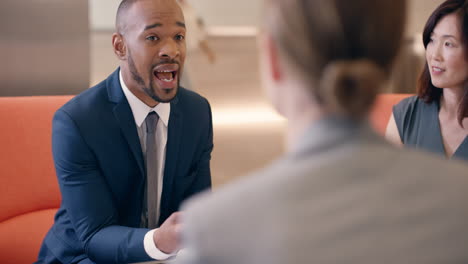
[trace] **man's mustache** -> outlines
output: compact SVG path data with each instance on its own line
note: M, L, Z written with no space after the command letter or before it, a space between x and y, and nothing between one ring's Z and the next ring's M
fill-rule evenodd
M163 64L176 64L180 66L180 63L178 61L172 60L163 60L159 61L159 62L152 65L152 68L156 68L155 67L160 65Z

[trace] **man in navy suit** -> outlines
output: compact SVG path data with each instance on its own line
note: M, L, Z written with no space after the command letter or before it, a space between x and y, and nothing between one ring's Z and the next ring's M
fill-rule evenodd
M185 27L183 15L175 0L123 0L118 9L116 25L117 30L112 39L114 50L121 62L120 67L104 81L77 96L57 111L53 121L52 147L57 175L62 196L62 204L56 215L54 224L46 236L39 254L38 263L127 263L166 259L175 254L179 248L180 217L179 206L183 200L211 186L210 161L213 144L211 110L207 100L195 93L178 86L185 59ZM144 144L149 137L147 115L155 111L158 117L154 128L156 160L148 160L147 150L154 147ZM147 195L157 195L157 225L151 227L144 219L148 212ZM147 165L154 165L157 184L153 191L147 188L149 170Z

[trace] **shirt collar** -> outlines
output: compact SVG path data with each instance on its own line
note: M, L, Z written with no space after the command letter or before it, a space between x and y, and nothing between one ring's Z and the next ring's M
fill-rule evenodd
M171 106L170 103L159 103L153 108L150 107L143 102L132 93L126 85L123 80L122 75L120 70L119 73L119 80L123 91L132 111L136 125L140 128L149 112L154 111L158 114L159 118L164 124L167 128L168 126Z

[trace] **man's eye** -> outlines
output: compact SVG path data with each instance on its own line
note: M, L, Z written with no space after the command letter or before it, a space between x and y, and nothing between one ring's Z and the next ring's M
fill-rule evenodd
M145 40L154 41L155 41L159 39L155 36L149 36L145 38L147 39Z
M176 38L176 40L184 40L185 38L185 36L183 35L177 35Z

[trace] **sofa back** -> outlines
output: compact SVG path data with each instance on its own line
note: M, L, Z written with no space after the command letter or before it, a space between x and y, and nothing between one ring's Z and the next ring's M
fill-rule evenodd
M380 94L377 98L369 116L370 122L373 127L379 134L384 135L385 133L386 127L392 113L392 107L400 101L405 98L414 95L412 94Z
M60 204L60 195L51 152L51 125L53 116L56 110L73 96L34 96L30 97L0 97L0 148L0 263L31 263L36 260L38 251L43 238L53 222L53 217Z

